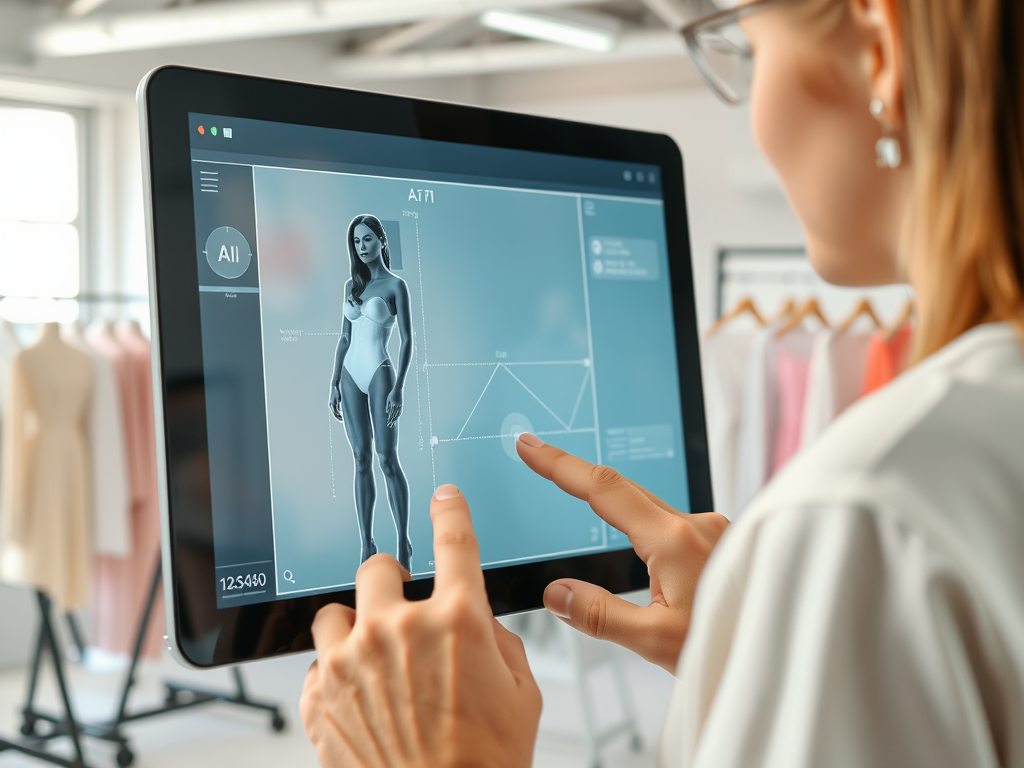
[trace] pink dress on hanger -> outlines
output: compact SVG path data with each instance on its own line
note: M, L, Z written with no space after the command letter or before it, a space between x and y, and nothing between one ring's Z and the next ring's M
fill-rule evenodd
M92 632L90 638L91 644L112 653L129 653L132 648L132 635L135 630L135 619L133 611L133 580L135 576L132 564L136 524L134 511L138 500L137 483L138 451L132 426L134 418L134 380L128 355L112 335L102 328L92 327L86 332L86 340L92 348L109 360L115 373L122 412L122 419L130 482L131 510L129 517L131 552L125 558L99 554L93 558Z
M86 336L91 346L111 360L118 377L121 394L131 485L131 554L126 558L102 556L94 558L94 617L93 644L111 653L130 653L149 591L159 552L160 536L157 491L151 363L149 343L134 330L120 327L112 335L104 330L91 329ZM144 655L151 658L158 656L163 650L164 621L162 592L158 592L143 650Z
M774 446L772 468L772 475L778 472L799 450L801 443L805 401L810 363L809 357L802 356L789 349L783 344L779 348L776 372L776 382L779 401L779 417Z
M156 442L152 380L151 346L134 324L118 323L115 336L127 354L133 380L133 439L136 446L137 468L137 482L133 484L133 518L134 522L132 568L135 575L133 600L135 623L129 637L134 638L135 627L141 617L160 555L160 529L156 456ZM165 630L163 591L159 589L152 611L148 633L143 649L144 655L151 658L161 655L166 647L163 638Z

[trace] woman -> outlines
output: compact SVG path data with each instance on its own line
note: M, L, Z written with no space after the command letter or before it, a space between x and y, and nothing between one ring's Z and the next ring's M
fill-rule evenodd
M373 517L376 495L372 456L375 449L386 483L388 497L398 536L398 561L407 571L411 570L413 552L409 535L409 486L398 456L398 423L403 407L403 390L413 353L409 294L406 282L390 271L390 255L385 231L379 219L369 214L355 216L347 229L347 240L351 278L345 285L344 318L331 382L329 406L335 417L344 423L354 458L354 495L361 540L361 563L378 552L373 537ZM401 339L397 373L388 356L387 345L397 320Z
M610 469L594 467L524 434L517 447L524 461L626 533L651 574L652 604L639 608L586 583L561 579L546 588L546 607L586 633L615 641L676 672L677 680L660 749L664 766L1022 766L1024 760L1024 356L1024 5L1019 0L760 0L687 28L694 45L717 23L719 49L738 32L753 46L753 81L720 76L698 58L713 88L735 102L752 82L752 121L758 144L774 165L805 228L815 269L830 281L861 286L910 279L919 307L917 364L896 382L859 403L783 471L728 531L718 515L679 516ZM436 593L424 604L403 601L400 568L387 558L372 558L357 575L359 614L336 605L321 610L312 629L320 658L307 677L302 712L322 765L529 765L541 703L520 644L489 617L467 504L455 488L442 485L432 499L437 569Z

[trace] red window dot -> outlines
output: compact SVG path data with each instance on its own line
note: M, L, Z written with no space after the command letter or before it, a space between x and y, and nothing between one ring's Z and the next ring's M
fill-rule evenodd
M205 130L204 126L200 125L198 128L198 131L201 135L205 134Z

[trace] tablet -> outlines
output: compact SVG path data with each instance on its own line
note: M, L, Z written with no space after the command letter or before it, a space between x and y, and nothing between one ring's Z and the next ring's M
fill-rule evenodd
M410 569L409 598L430 595L434 567L429 502L436 485L454 482L470 501L492 608L498 614L539 608L545 584L558 577L584 578L616 592L645 588L649 577L625 536L523 465L514 446L524 430L594 463L613 466L684 513L712 509L681 156L666 136L378 94L167 66L149 74L138 89L145 157L168 645L181 662L203 668L311 649L312 616L327 602L354 604L354 572L374 552L390 553Z

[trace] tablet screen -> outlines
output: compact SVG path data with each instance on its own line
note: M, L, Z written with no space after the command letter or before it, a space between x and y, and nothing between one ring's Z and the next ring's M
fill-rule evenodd
M429 500L436 485L454 482L470 501L484 568L628 548L630 542L588 508L532 473L515 454L516 437L524 430L591 462L612 466L686 513L689 502L660 167L193 113L189 118L218 605L223 607L350 588L360 562L374 552L391 553L418 578L434 573Z

